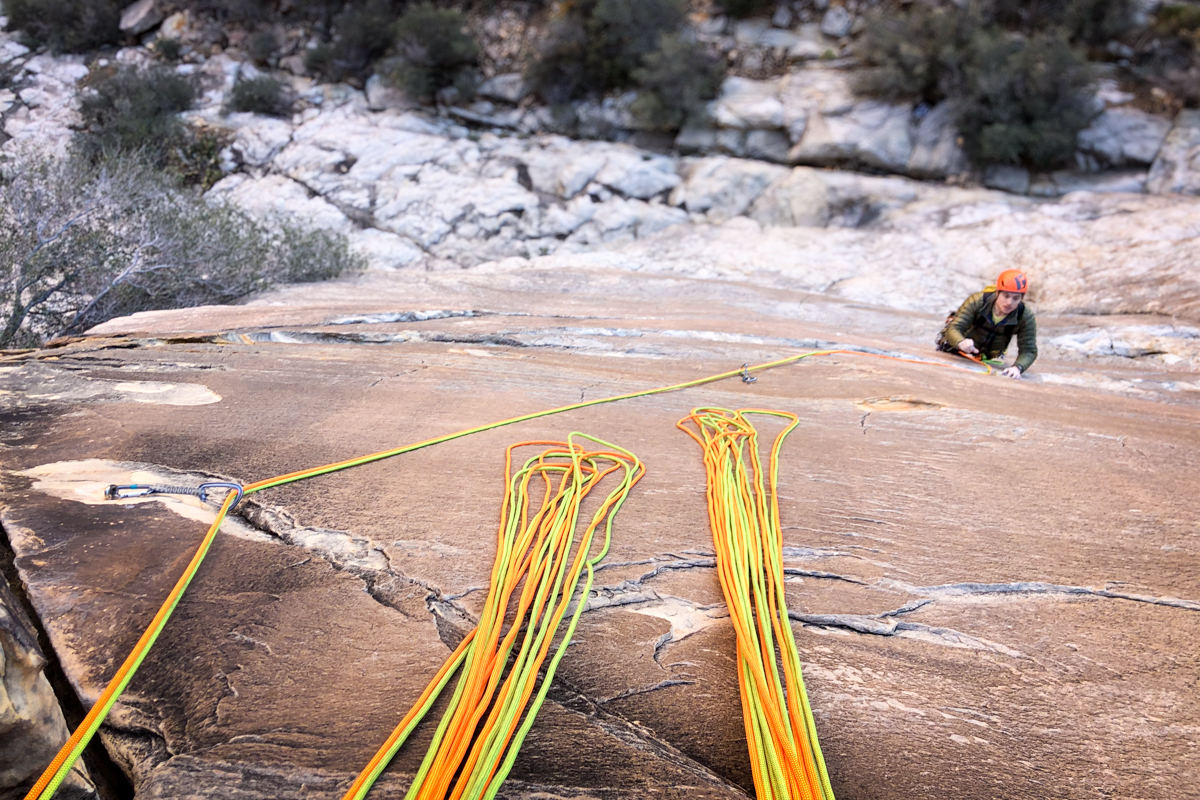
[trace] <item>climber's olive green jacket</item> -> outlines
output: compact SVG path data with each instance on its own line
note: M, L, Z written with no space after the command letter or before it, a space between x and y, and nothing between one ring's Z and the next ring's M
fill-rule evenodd
M947 344L954 348L964 339L971 338L983 357L994 359L1003 357L1013 335L1017 336L1018 356L1014 364L1024 373L1032 365L1038 354L1036 339L1036 324L1034 312L1022 302L1017 309L996 324L992 320L992 313L996 295L995 291L980 291L970 296L960 307L946 329L945 338Z

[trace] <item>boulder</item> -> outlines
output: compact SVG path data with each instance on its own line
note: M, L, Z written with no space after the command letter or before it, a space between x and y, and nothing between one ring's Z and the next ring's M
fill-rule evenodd
M832 69L810 68L792 72L781 80L779 95L783 105L784 122L793 145L789 158L790 163L819 166L863 166L903 173L913 152L913 136L911 128L912 107L908 104L892 104L856 97L851 90L847 73Z
M485 81L479 86L478 93L482 97L517 105L528 94L529 89L521 73L506 73L497 75Z
M1027 190L1028 195L1046 197L1059 196L1078 191L1102 193L1142 193L1146 191L1147 179L1147 170L1111 170L1099 173L1074 171L1060 171L1040 176L1032 180Z
M1200 195L1200 110L1183 110L1177 116L1172 127L1151 168L1147 182L1147 191L1154 194L1176 193L1194 195Z
M681 169L685 178L684 183L673 192L670 199L672 205L682 207L691 213L704 213L710 221L720 222L742 214L771 183L790 172L786 168L756 161L722 157L685 159Z
M913 137L913 148L904 171L909 176L924 178L938 178L961 174L970 170L969 161L960 144L960 138L950 103L944 102L929 110L918 122Z
M787 163L790 149L790 141L785 131L779 130L751 130L746 132L744 149L747 156L752 158L779 163Z
M1147 165L1154 161L1172 126L1170 122L1162 118L1133 108L1118 107L1105 110L1086 128L1079 133L1077 142L1079 151L1094 158L1101 166L1118 167L1138 164Z
M188 27L188 14L187 9L173 13L164 20L159 28L158 37L178 40L182 38Z
M164 16L156 0L135 0L137 1L124 8L121 14L119 25L121 31L127 35L138 36L150 30L163 21Z
M850 33L854 23L854 16L844 6L832 6L823 15L820 27L821 32L830 37L839 38L846 36Z
M1022 167L1006 165L993 165L984 170L983 184L990 188L997 189L1015 194L1028 194L1031 182L1030 171Z
M770 185L760 196L756 198L746 212L747 216L766 227L824 227L830 219L829 192L826 185L819 177L816 170L804 167L796 167Z
M387 82L376 72L367 79L364 89L368 108L373 111L396 110L405 110L420 107L418 103L407 96L403 91Z
M37 640L36 630L3 577L0 575L0 797L16 800L27 792L70 735L62 710L44 673L46 661ZM68 777L56 796L69 800L96 797L85 766L81 763Z
M784 108L778 96L778 82L774 80L760 81L731 76L722 83L720 96L709 105L709 117L720 127L740 129L778 129L784 126Z

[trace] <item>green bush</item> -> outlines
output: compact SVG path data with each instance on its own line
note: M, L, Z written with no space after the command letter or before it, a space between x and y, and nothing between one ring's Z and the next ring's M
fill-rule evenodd
M363 267L362 259L351 253L345 236L257 222L235 207L202 198L134 155L107 156L96 162L76 157L52 160L29 154L8 165L0 185L0 267L11 279L0 286L0 348L36 346L53 337L80 333L106 320L139 311L231 302L279 282L322 280Z
M992 0L992 15L997 24L1031 34L1056 29L1074 43L1088 45L1101 45L1111 39L1120 37L1128 31L1134 19L1135 7L1133 0Z
M83 126L76 136L76 144L86 156L93 158L104 152L114 153L136 151L145 151L153 157L160 158L172 148L182 146L190 137L178 114L191 108L196 95L195 87L189 80L165 66L156 66L140 69L130 66L121 66L91 80L88 90L81 94L80 105Z
M871 16L857 53L869 66L855 81L856 91L894 101L952 102L966 152L976 164L1021 164L1037 170L1049 170L1065 164L1075 151L1077 134L1089 123L1092 113L1089 88L1093 75L1084 58L1070 46L1068 28L1058 27L1026 37L997 25L995 7L975 5L960 11L934 10L916 3L910 11L897 17Z
M528 69L528 77L535 91L553 105L591 94L629 87L634 83L634 71L643 67L644 58L658 49L662 35L679 31L685 20L683 0L578 0L562 5L562 11L551 22L545 44Z
M479 49L473 38L465 32L466 17L460 11L453 9L439 9L426 1L407 10L395 23L395 56L390 65L389 78L411 97L427 101L439 90L453 86L465 97L473 93L474 75L473 68L477 61Z
M677 34L664 34L659 49L643 58L644 65L634 71L633 78L641 89L632 109L638 119L653 128L661 130L677 130L690 119L695 120L703 115L706 103L717 96L725 73L724 62L704 52L694 43Z
M868 16L868 24L856 47L856 54L867 66L856 74L853 85L858 92L894 101L914 99L933 104L952 94L973 35L987 23L977 5L960 11L936 10L918 2L905 14L878 12Z
M178 39L170 38L157 38L153 44L153 49L165 60L172 63L179 61L182 55L182 45Z
M328 80L338 81L353 78L363 79L371 71L371 67L391 50L394 40L394 25L399 15L400 0L367 0L361 5L347 6L343 11L332 18L333 41L306 51L305 60L307 69Z
M8 30L21 31L31 44L48 46L56 52L81 52L118 43L122 36L119 29L120 13L125 0L4 0L3 7L9 18Z
M994 30L980 32L974 37L964 70L962 95L958 98L957 120L967 154L977 163L1023 164L1037 170L1049 170L1063 165L1075 152L1077 135L1093 116L1088 88L1093 78L1087 64L1059 34L1048 33L1021 40Z
M226 112L248 112L284 118L290 117L293 111L294 101L291 90L271 75L263 75L249 80L240 80L234 85L226 105Z
M719 4L729 15L738 18L742 18L771 7L775 7L775 0L721 0Z

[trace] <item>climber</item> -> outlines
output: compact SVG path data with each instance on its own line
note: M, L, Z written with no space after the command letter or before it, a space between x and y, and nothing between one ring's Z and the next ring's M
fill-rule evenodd
M967 298L957 310L949 316L937 339L937 347L944 352L955 352L990 359L1002 359L1014 334L1017 338L1018 354L1013 365L1001 371L1004 376L1019 379L1037 357L1035 313L1023 303L1029 282L1023 272L1011 269L1001 272L994 286L989 286Z

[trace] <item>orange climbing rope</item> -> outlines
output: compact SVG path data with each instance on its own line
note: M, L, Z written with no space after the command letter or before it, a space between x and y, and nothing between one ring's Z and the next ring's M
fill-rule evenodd
M225 516L239 497L231 491L203 539L193 558L163 605L90 711L26 796L24 800L50 800L104 720L162 630L207 553ZM686 382L572 404L523 415L429 439L409 445L356 458L277 476L246 485L243 492L250 494L269 488L377 461L472 434L546 416L597 405L691 388L734 377L750 380L749 373L794 363L810 357L832 355L849 355L885 359L976 372L973 368L945 361L932 361L843 349L811 351ZM983 364L985 371L992 374L991 366Z
M344 796L345 800L358 800L364 796L445 685L447 676L465 664L459 683L406 798L421 800L493 797L510 770L515 756L543 701L579 619L594 578L594 567L609 549L613 517L646 470L632 453L575 432L566 443L524 442L509 446L505 472L506 488L489 593L478 625L451 657ZM575 542L582 501L608 476L616 473L620 479ZM561 622L573 601L576 610L546 670L538 696L529 703ZM530 445L551 447L513 474L513 449ZM539 478L542 483L540 507L531 515L536 493L529 485ZM574 441L583 437L609 449L588 451ZM591 556L595 532L604 523L603 545ZM507 614L514 595L523 581L514 615ZM582 591L576 592L583 571L587 573ZM514 656L517 638L522 642Z
M707 476L707 498L719 578L737 636L738 666L744 721L758 800L834 800L801 672L799 657L787 615L782 560L782 542L777 493L779 452L785 438L800 422L795 414L771 410L698 408L676 425L701 445ZM762 469L757 430L747 417L750 413L784 418L789 422L771 446L768 470ZM777 664L782 665L783 679L781 683Z

